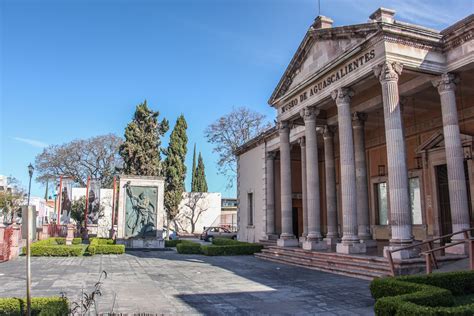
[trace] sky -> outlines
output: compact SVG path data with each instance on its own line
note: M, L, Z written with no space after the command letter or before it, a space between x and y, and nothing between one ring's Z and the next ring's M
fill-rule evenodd
M189 190L193 143L202 152L210 192L220 192L227 197L236 197L236 188L226 189L226 178L217 172L217 156L204 138L204 129L221 116L231 111L233 107L246 106L266 115L271 122L276 114L267 102L308 28L319 13L334 20L334 26L365 23L371 13L381 6L397 10L396 19L440 30L474 12L474 0L390 0L320 0L320 13L317 0L140 0L50 1L0 0L0 174L14 176L26 187L28 183L27 165L47 146L110 133L123 136L124 128L131 119L137 104L146 99L150 107L169 120L172 128L179 114L184 114L188 124L187 186ZM33 181L32 195L44 196L44 187ZM166 146L169 131L164 140Z

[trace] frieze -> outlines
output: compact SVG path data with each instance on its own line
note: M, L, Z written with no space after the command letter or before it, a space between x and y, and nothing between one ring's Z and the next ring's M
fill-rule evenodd
M323 79L318 81L296 97L292 99L282 106L281 112L283 113L291 109L301 103L309 99L314 97L347 75L355 71L376 57L375 49L369 51L362 54L346 63L335 71L332 72Z

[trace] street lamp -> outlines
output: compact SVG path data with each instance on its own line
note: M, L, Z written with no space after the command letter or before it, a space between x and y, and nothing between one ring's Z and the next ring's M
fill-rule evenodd
M28 166L29 180L28 199L28 203L26 208L27 210L27 215L26 217L27 221L26 223L27 227L26 250L27 275L27 279L26 277L27 285L26 283L27 289L27 316L31 316L31 264L30 257L31 259L30 240L30 233L31 225L30 225L32 218L32 213L30 207L30 202L31 180L33 175L34 169L31 163Z
M28 198L28 204L27 204L29 207L30 203L30 199L31 183L32 177L34 170L34 168L31 163L28 165L29 181Z

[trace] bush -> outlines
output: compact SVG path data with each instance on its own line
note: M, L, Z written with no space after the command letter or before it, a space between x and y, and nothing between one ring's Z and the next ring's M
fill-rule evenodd
M125 253L125 245L116 245L114 240L113 239L101 238L91 238L90 240L90 244L87 249L90 255L98 254L121 254Z
M165 240L165 247L176 247L180 242L181 244L182 240Z
M81 256L84 254L85 248L81 243L83 241L79 238L75 238L75 241L73 240L73 245L65 245L65 238L52 237L47 239L35 242L31 244L31 255L34 256ZM22 254L25 255L26 253L26 247L22 247Z
M31 314L34 315L46 316L47 315L69 315L69 306L67 301L65 298L57 297L33 297L31 301ZM0 298L0 315L24 315L26 312L26 299L12 298Z
M212 240L212 244L215 245L232 245L243 244L247 244L249 243L241 242L236 240L225 238L216 238Z
M257 252L260 252L263 247L262 245L255 244L249 243L237 242L240 244L222 245L218 245L204 246L206 245L201 246L201 250L204 255L210 256L233 255L252 255Z
M107 238L102 238L94 237L89 239L91 246L92 244L97 245L111 245L115 244L115 241L113 239Z
M184 240L181 241L181 242L176 245L177 252L181 254L201 254L201 245L198 243L190 241Z
M98 245L89 245L88 250L87 248L88 252L92 255L97 254L124 254L125 252L125 245L107 244L100 244Z
M374 308L376 315L474 315L474 304L459 306L453 306L455 302L453 295L466 295L474 292L474 271L462 271L464 272L440 273L422 276L405 276L394 278L390 277L381 279L376 279L371 282L370 289L373 297L377 300Z

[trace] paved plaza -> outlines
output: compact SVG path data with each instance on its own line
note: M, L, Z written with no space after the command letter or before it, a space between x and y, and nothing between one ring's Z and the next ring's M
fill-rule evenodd
M85 292L90 292L98 278L100 271L105 270L109 274L103 285L103 296L98 299L100 313L109 313L113 307L115 313L192 314L221 315L244 314L273 314L362 315L373 315L373 301L370 295L368 281L264 261L251 256L221 257L209 257L198 255L180 255L173 251L159 251L151 252L133 251L121 256L113 255L99 255L91 257L51 258L46 257L32 258L32 291L34 296L53 296L63 292L72 300L76 300L84 287ZM23 297L25 293L25 257L0 264L0 297Z

